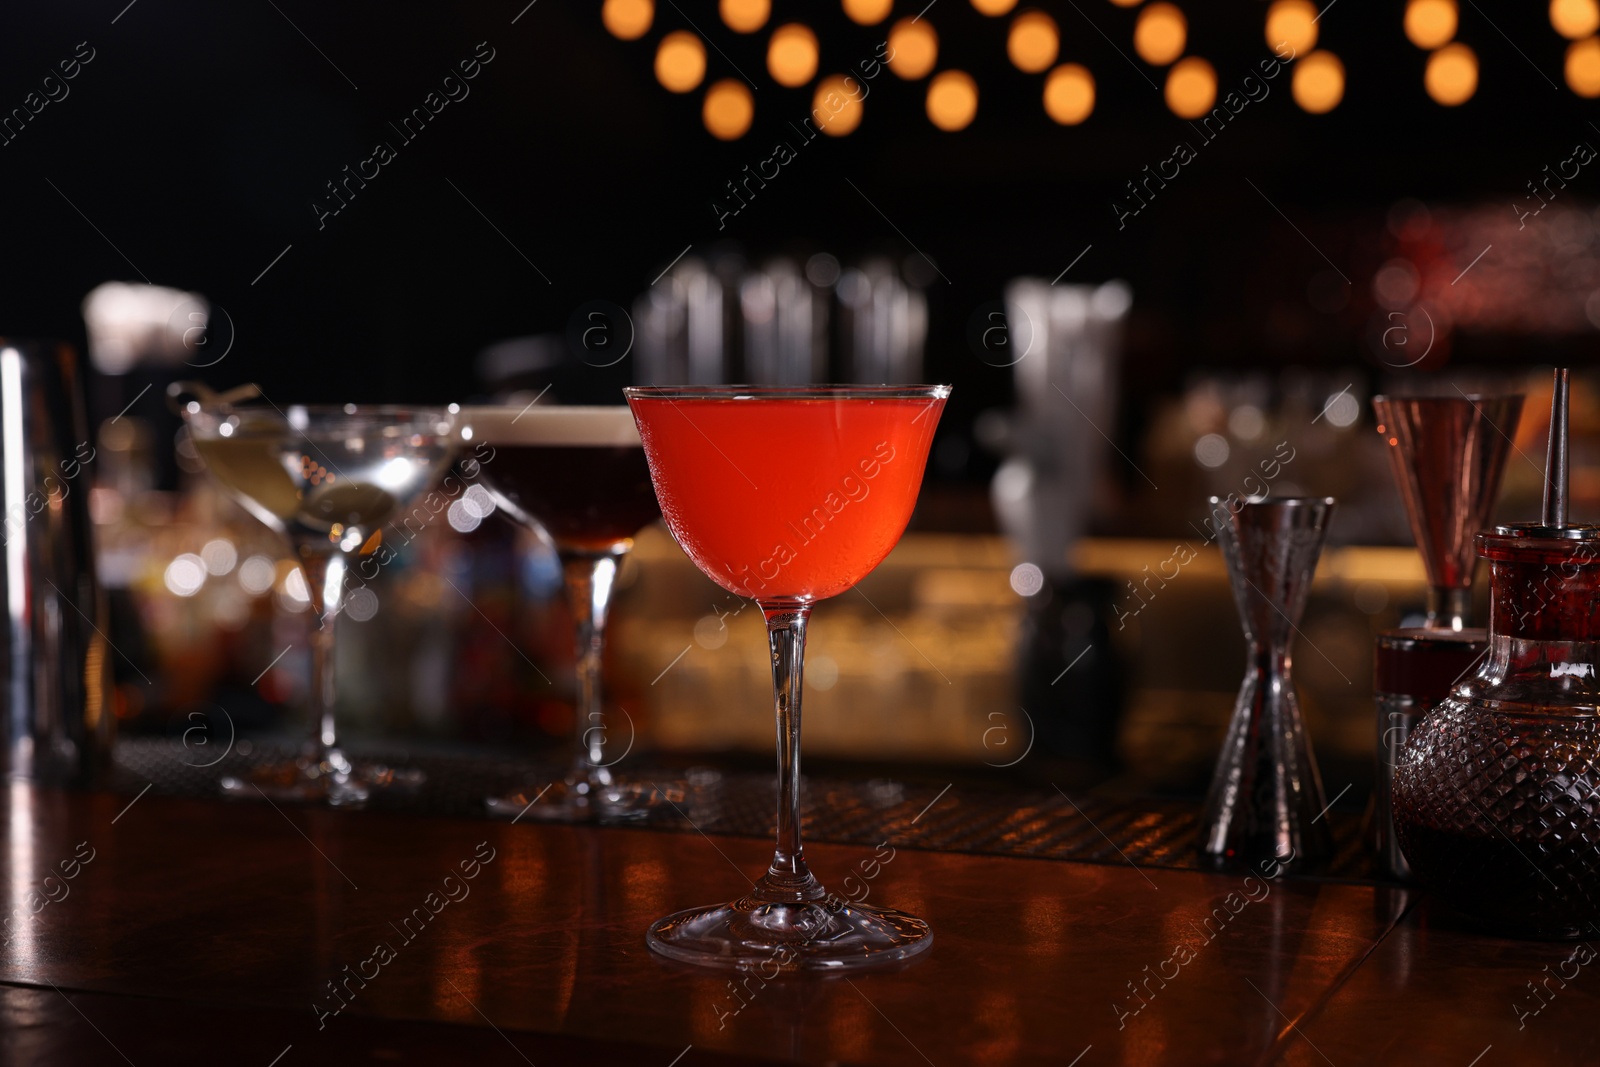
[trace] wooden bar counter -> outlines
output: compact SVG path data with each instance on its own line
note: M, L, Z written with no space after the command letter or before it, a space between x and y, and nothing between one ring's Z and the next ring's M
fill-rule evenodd
M0 961L0 1049L5 1063L90 1064L640 1064L662 1067L731 1063L962 1064L1479 1064L1596 1062L1600 1036L1591 1024L1600 977L1573 962L1574 946L1499 940L1427 925L1413 893L1367 884L898 849L814 844L808 858L829 885L878 858L868 900L902 906L932 922L937 942L926 956L894 973L739 982L657 960L642 940L647 923L673 909L732 898L771 855L767 841L696 833L507 823L102 793L81 794L9 784L4 868L9 920Z

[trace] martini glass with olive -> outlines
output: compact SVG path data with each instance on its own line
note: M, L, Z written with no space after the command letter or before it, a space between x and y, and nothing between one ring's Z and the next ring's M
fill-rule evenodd
M421 771L351 761L340 745L335 718L336 695L334 665L336 622L346 600L348 575L358 566L368 576L395 554L384 542L386 527L403 517L451 464L456 448L453 415L444 409L354 406L269 408L203 404L191 399L182 409L193 443L211 475L254 516L286 538L302 570L317 624L311 635L310 715L313 733L299 758L261 767L243 777L225 776L221 786L226 793L347 805L363 804L376 789L420 783Z

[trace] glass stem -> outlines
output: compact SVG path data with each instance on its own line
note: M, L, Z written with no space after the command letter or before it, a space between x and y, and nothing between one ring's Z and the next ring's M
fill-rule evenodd
M824 897L824 891L805 863L801 833L800 776L802 680L806 630L812 605L792 600L761 602L769 635L776 716L778 785L777 840L773 861L754 894L760 899L772 902L813 901Z
M578 695L575 734L577 751L568 778L568 786L585 795L592 795L598 790L612 785L613 778L607 764L605 719L602 694L604 642L610 599L620 559L620 554L563 552L561 556L568 599L575 622Z
M343 605L343 582L346 566L344 557L301 551L300 556L312 608L318 624L311 635L310 706L313 734L312 745L313 755L317 762L340 772L349 772L350 765L339 747L335 719L335 628L337 617Z
M1427 612L1425 626L1459 631L1469 626L1472 614L1472 589L1430 585L1427 598Z

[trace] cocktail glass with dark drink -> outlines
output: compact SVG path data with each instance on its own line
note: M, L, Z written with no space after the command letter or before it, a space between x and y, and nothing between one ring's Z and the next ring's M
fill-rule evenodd
M481 477L496 499L518 522L552 541L561 561L567 597L575 621L577 685L576 752L563 780L487 799L491 812L503 815L565 821L640 816L664 800L655 784L623 782L612 769L629 750L609 737L602 688L603 653L611 596L618 569L639 531L660 516L637 428L627 406L531 406L523 407L470 407L461 412L463 438L492 450L487 457L479 456Z
M259 407L209 406L192 399L182 409L193 443L209 472L257 519L286 537L302 570L317 624L311 635L310 700L314 735L300 758L260 767L248 775L222 778L224 792L275 799L323 800L336 806L364 803L375 789L421 782L422 772L351 761L340 746L335 721L334 638L352 570L372 578L395 554L384 542L384 530L407 512L451 464L455 451L454 416L445 410L384 407Z
M801 841L799 784L802 674L806 629L814 603L853 588L897 545L915 506L934 430L950 391L948 386L775 387L634 387L624 390L639 427L662 514L675 539L702 572L729 592L758 602L766 621L773 674L778 766L777 847L770 867L747 895L729 904L690 909L659 919L646 938L653 951L682 962L740 970L842 970L906 959L928 948L933 938L927 923L904 912L843 901L827 893L805 863Z

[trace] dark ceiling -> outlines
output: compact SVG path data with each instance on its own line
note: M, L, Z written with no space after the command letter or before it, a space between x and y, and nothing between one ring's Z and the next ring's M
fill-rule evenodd
M1345 100L1331 115L1308 116L1291 100L1285 74L1209 143L1163 105L1160 70L1130 58L1134 11L1097 0L1040 3L1062 26L1062 59L1087 64L1098 82L1098 108L1082 127L1056 127L1040 107L1041 76L1021 74L1005 59L1005 19L983 18L964 0L938 0L925 12L942 39L939 67L969 70L981 88L978 119L962 133L938 132L923 114L923 87L884 73L871 82L862 126L845 139L818 138L721 231L712 201L809 113L810 90L779 88L764 71L764 32L745 37L725 29L708 0L663 0L644 39L619 42L602 29L598 3L551 0L412 5L255 0L224 4L179 0L13 6L0 20L0 107L16 107L85 42L94 59L1 150L7 248L0 331L81 339L82 294L106 279L148 280L201 292L227 311L236 332L228 358L205 373L218 386L254 379L304 399L459 399L475 390L470 358L489 341L564 328L575 307L598 298L626 304L687 244L705 253L730 240L751 254L828 249L845 258L922 250L945 275L930 286L930 377L952 379L976 401L1005 395L1009 376L966 351L965 321L1017 274L1055 276L1080 255L1067 280L1127 279L1133 284L1143 386L1171 387L1195 366L1371 362L1358 317L1315 311L1306 287L1331 268L1349 278L1357 307L1377 264L1388 205L1405 196L1440 203L1510 202L1581 139L1600 145L1593 102L1576 98L1561 78L1565 46L1539 4L1463 6L1459 36L1481 59L1480 88L1464 107L1439 107L1422 90L1425 55L1403 36L1400 3L1334 2L1323 13L1319 46L1339 54L1349 74ZM756 124L741 141L717 143L700 126L698 93L671 95L651 75L655 41L691 21L711 39L709 79L748 73L755 86ZM1263 4L1189 5L1190 52L1209 58L1225 91L1266 58ZM886 28L853 25L834 3L775 0L774 23L799 18L818 31L825 74L874 56ZM393 127L465 59L493 53L476 78L409 143ZM1140 214L1119 222L1112 201L1185 140L1197 154ZM395 154L339 214L318 218L327 183L369 158L380 141ZM1458 359L1501 360L1503 345L1457 346ZM1301 323L1292 352L1273 341L1285 316ZM1566 193L1579 203L1595 179L1585 170Z

